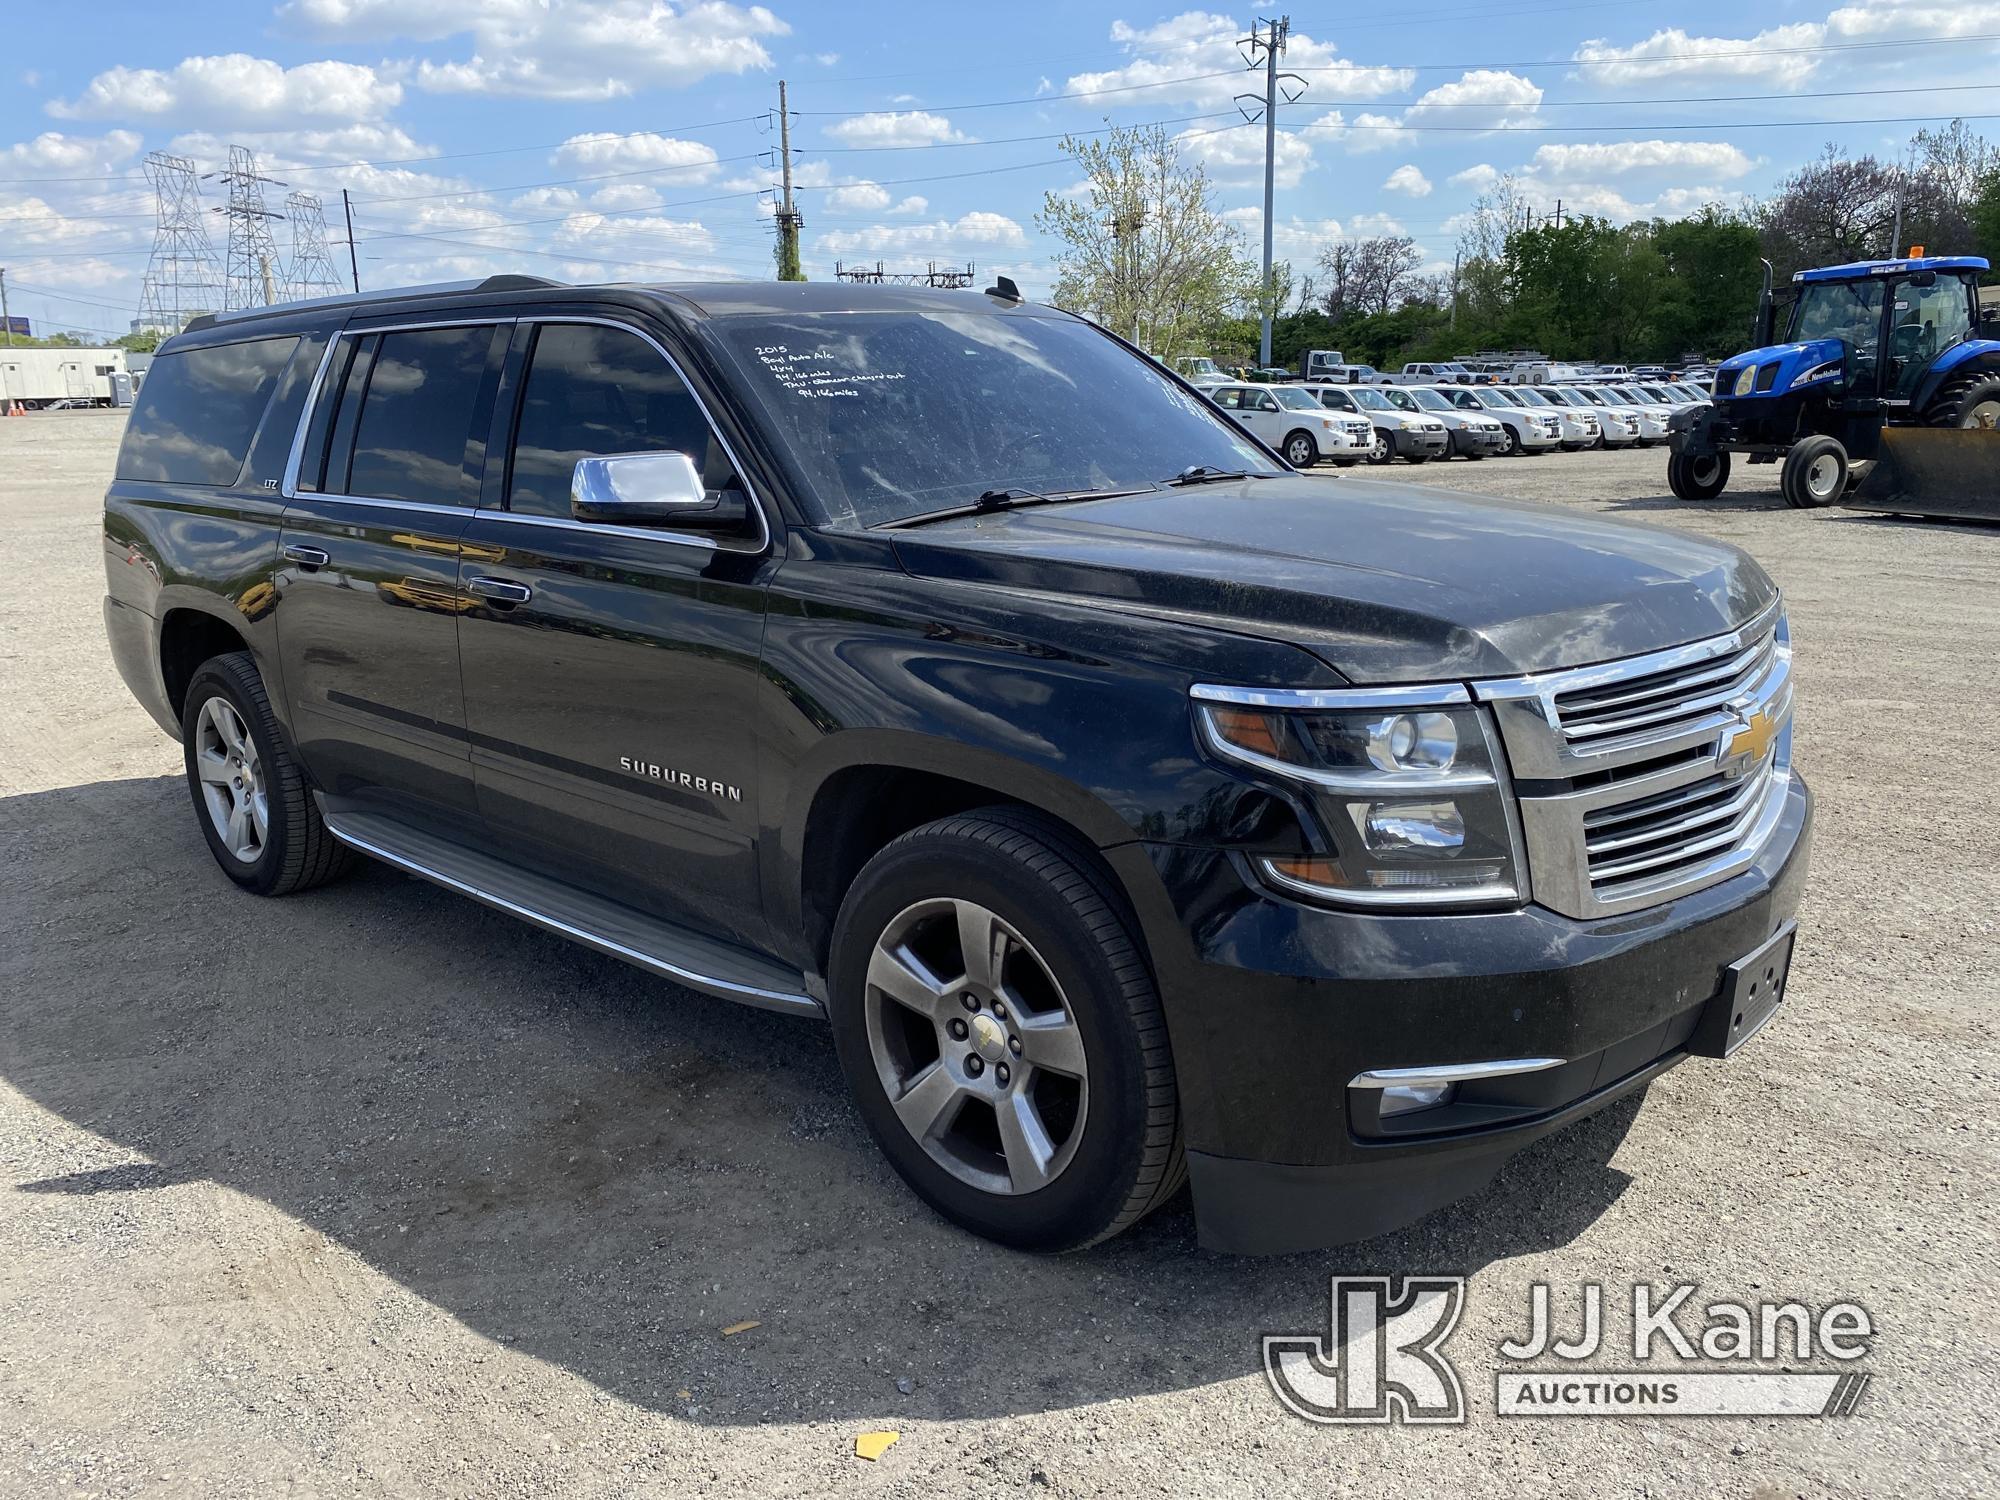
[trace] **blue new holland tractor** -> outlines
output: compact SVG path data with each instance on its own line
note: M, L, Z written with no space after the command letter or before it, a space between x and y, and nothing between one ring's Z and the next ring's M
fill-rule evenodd
M1840 501L1868 508L1928 514L2000 517L2000 323L1981 317L1977 283L1990 266L1983 257L1919 257L1799 271L1794 277L1785 343L1773 343L1778 311L1767 264L1755 335L1758 347L1725 361L1716 372L1712 403L1677 414L1670 433L1669 486L1682 499L1711 499L1726 486L1733 453L1756 463L1782 463L1781 493L1794 507L1818 507Z

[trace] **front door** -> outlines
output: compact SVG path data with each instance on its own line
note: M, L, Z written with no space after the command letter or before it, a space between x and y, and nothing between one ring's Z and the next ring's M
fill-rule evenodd
M350 331L334 341L283 520L277 581L279 654L300 755L326 793L416 818L461 817L475 810L458 654L458 551L479 493L490 414L508 327L488 323Z
M514 410L509 469L463 536L460 587L471 603L459 624L467 714L481 813L514 856L571 882L708 934L758 947L765 945L756 866L755 742L751 724L771 553L761 515L754 536L715 538L648 527L578 523L571 515L571 476L579 457L661 451L689 453L712 488L733 482L733 463L705 413L659 344L633 327L572 319L522 323L502 400Z

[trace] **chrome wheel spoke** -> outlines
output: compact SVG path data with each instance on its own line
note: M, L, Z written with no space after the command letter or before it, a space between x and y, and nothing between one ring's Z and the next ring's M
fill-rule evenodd
M1030 1097L1021 1093L1014 1093L998 1101L995 1106L1002 1151L1013 1188L1017 1192L1028 1192L1047 1185L1056 1150Z
M902 1005L934 1020L942 1019L950 1002L945 984L904 946L893 950L878 945L871 957L867 978L868 984Z
M991 911L970 902L956 902L956 917L966 984L989 994L998 988L1009 942L1008 934Z
M198 749L196 758L198 779L205 785L227 786L231 779L231 767L226 756L216 751L205 748Z
M966 1092L941 1059L934 1062L914 1079L899 1098L894 1101L894 1108L905 1127L916 1140L927 1142L933 1140L945 1133L955 1121L966 1097Z
M1076 1026L1065 1012L1052 1012L1042 1015L1017 1017L1023 1060L1046 1071L1082 1079L1087 1074L1086 1057L1081 1036Z
M227 819L225 838L230 850L240 858L248 858L247 838L250 816L247 801L239 799L233 803Z

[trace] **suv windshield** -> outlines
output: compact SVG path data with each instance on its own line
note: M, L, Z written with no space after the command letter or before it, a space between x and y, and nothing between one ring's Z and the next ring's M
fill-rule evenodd
M1400 387L1387 387L1382 389L1381 394L1391 405L1406 411L1415 412L1420 409L1407 389Z
M1383 395L1383 387L1355 387L1351 393L1357 405L1367 410L1382 411L1392 411L1396 409Z
M1547 406L1560 404L1552 401L1539 390L1524 387L1509 390L1508 394L1524 405Z
M1272 393L1282 408L1293 410L1321 410L1321 404L1309 393L1296 387L1286 386L1273 389Z
M971 504L984 492L1004 487L1043 493L1150 488L1193 466L1276 474L1269 458L1210 405L1088 324L1068 317L968 310L771 314L716 319L714 326L800 486L828 525L855 529Z
M1427 388L1416 388L1407 393L1423 409L1435 411L1452 411L1456 409L1452 403L1446 399L1436 390Z

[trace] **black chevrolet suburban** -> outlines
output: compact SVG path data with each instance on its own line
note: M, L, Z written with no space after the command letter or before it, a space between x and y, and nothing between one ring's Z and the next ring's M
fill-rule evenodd
M984 294L806 284L569 287L519 276L201 317L162 348L132 412L105 511L108 639L125 681L183 750L196 820L223 872L255 894L301 892L367 854L708 994L827 1021L860 1114L909 1186L957 1224L1017 1247L1069 1250L1125 1229L1189 1182L1203 1243L1237 1251L1284 1251L1369 1237L1478 1189L1523 1144L1637 1090L1686 1056L1727 1057L1781 1000L1809 839L1810 795L1791 765L1790 634L1775 585L1736 549L1659 530L1400 485L1298 475L1176 377L1096 326L997 287Z

